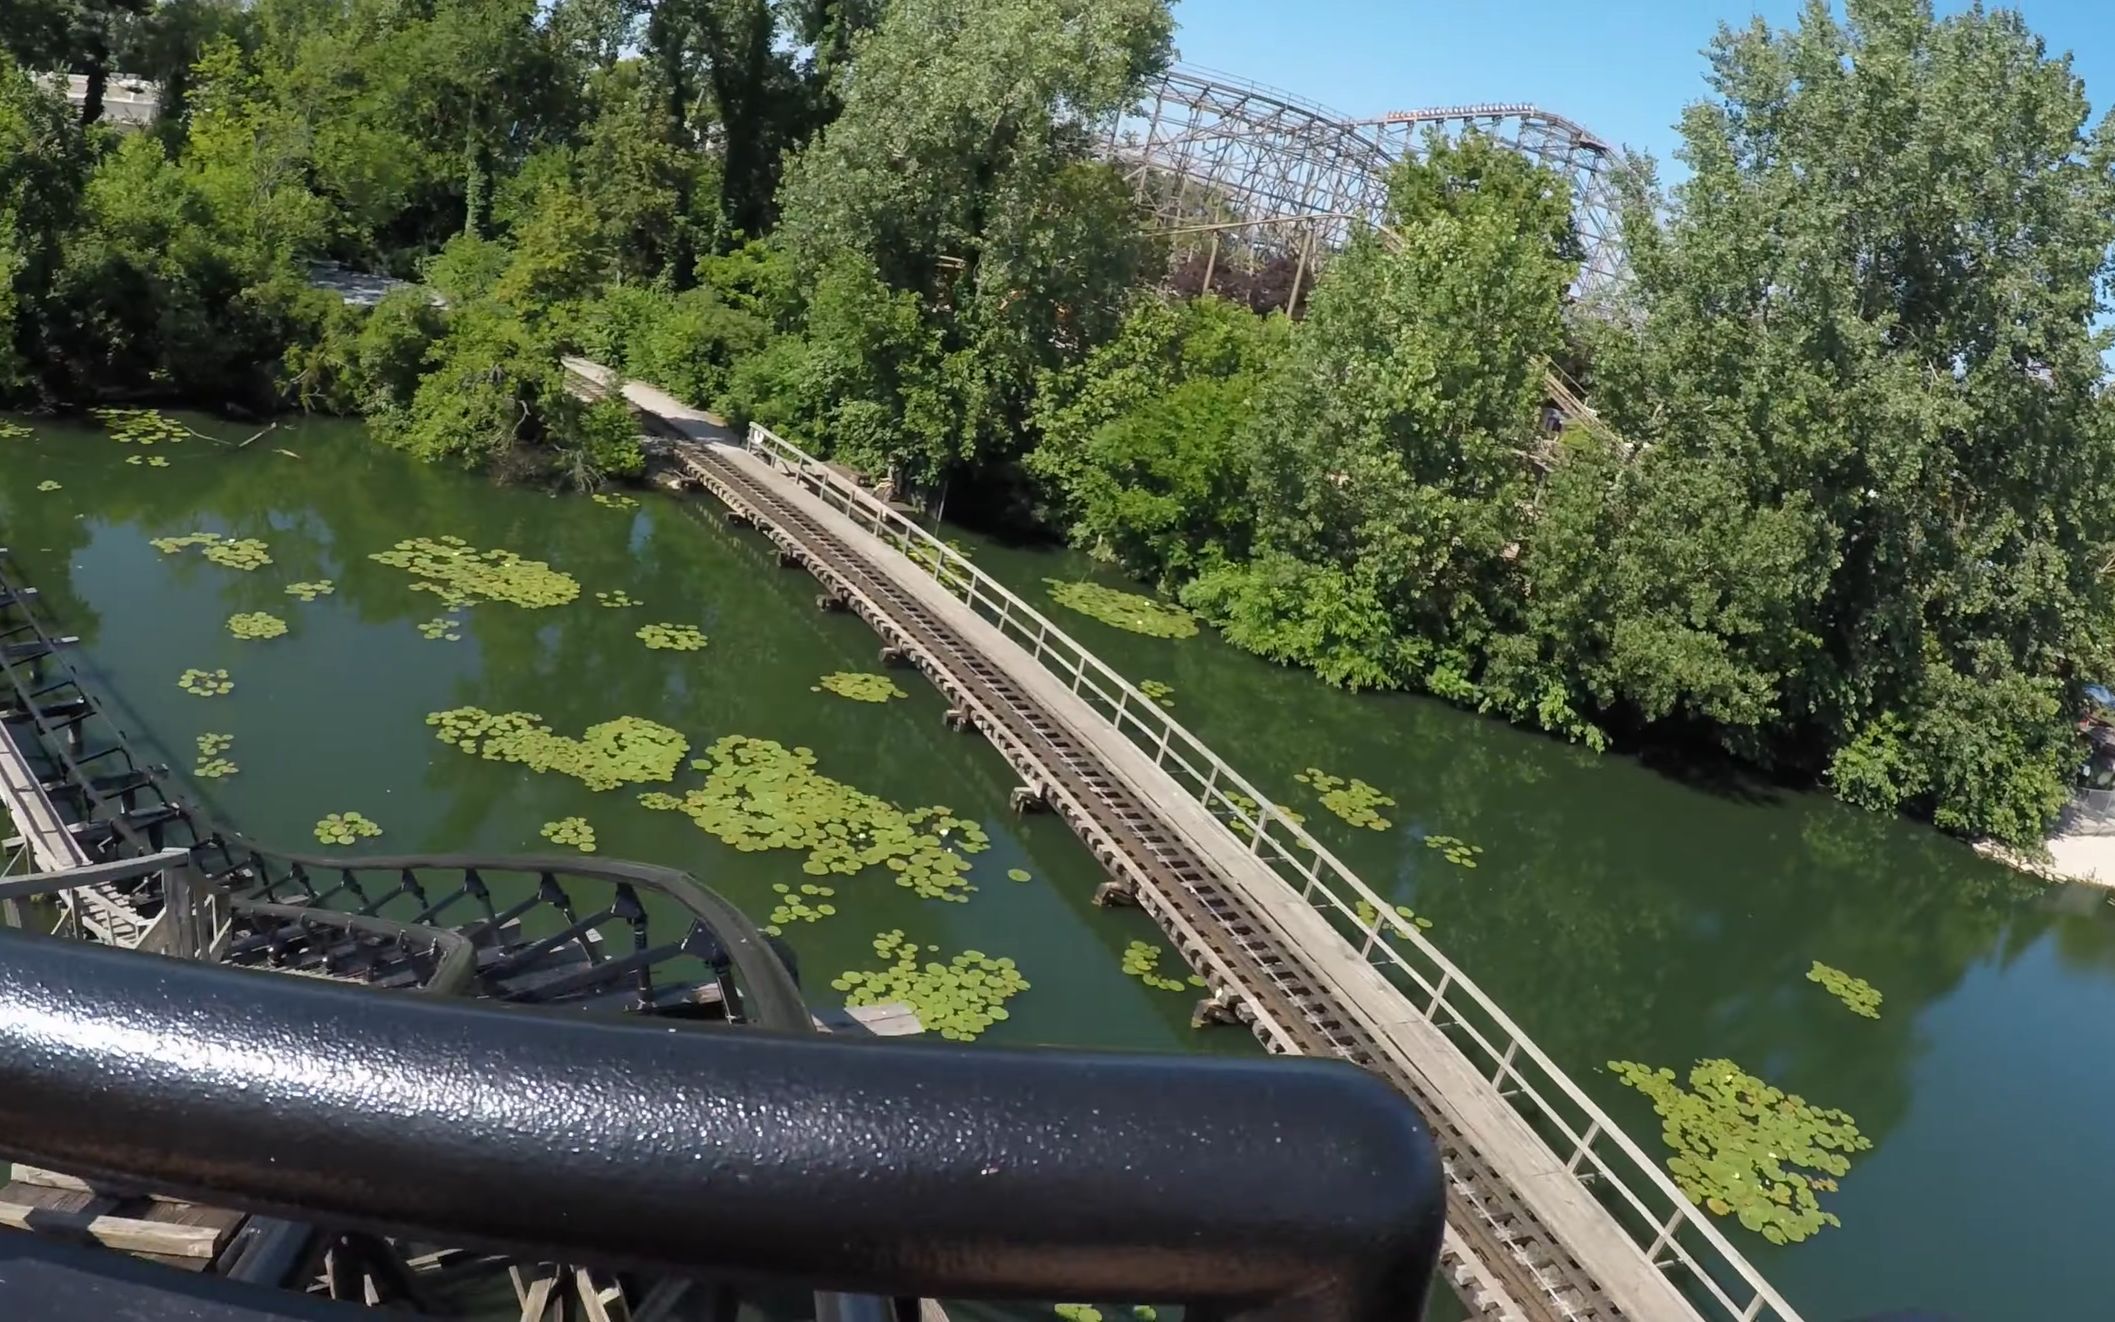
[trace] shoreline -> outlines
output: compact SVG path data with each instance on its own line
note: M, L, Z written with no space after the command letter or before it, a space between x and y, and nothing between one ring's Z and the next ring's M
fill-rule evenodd
M1980 855L2046 882L2087 885L2115 891L2115 836L2059 835L2044 840L2046 859L2036 859L2019 850L1990 839L1975 841L1971 847Z

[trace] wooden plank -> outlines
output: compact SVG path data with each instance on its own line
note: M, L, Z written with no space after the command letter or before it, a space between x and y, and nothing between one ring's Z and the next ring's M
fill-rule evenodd
M23 836L38 871L57 872L88 865L89 859L42 786L20 744L4 723L0 723L0 799L15 830Z
M861 1034L882 1037L910 1036L924 1033L923 1026L915 1011L907 1004L896 1002L875 1006L849 1007L830 1007L817 1010L812 1017L817 1027L823 1032Z
M13 1201L0 1201L0 1225L37 1233L92 1240L108 1248L183 1258L210 1259L216 1251L223 1232L207 1227L179 1226L81 1210L74 1211Z

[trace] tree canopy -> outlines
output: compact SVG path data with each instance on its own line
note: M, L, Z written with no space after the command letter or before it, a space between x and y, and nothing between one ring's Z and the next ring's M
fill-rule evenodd
M1922 812L1952 831L2031 843L2067 796L2088 684L2110 677L2115 439L2104 325L2115 234L2115 128L2092 123L2082 83L2012 12L1975 7L1940 18L1927 0L1810 0L1793 26L1722 28L1707 51L1707 95L1683 114L1680 183L1635 158L1617 181L1626 281L1590 309L1570 301L1581 255L1567 182L1476 133L1427 141L1388 178L1388 202L1295 298L1267 250L1246 284L1167 266L1130 178L1096 148L1172 55L1169 0L20 0L0 12L0 402L58 407L149 395L258 410L293 405L364 413L381 439L428 459L528 480L590 485L643 463L619 410L579 405L555 365L577 351L920 493L950 490L986 520L1038 520L1208 615L1240 646L1355 688L1413 688L1599 747L1626 738L1699 740L1874 809ZM120 69L164 84L161 122L125 133L96 114L100 85ZM419 282L364 312L309 287L315 259ZM1556 427L1551 365L1584 381L1593 415ZM92 93L78 114L28 71L81 73Z

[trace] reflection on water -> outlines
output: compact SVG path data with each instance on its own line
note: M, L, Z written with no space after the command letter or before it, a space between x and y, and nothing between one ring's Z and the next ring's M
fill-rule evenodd
M1964 1319L2101 1315L2115 1272L2098 1249L2094 1193L2115 1170L2115 1142L2097 1104L2115 1084L2115 913L2102 890L2031 883L1920 825L1866 814L1719 767L1647 767L1634 758L1604 757L1419 697L1349 695L1238 652L1211 635L1176 644L1125 633L1049 603L1044 578L1107 574L1076 554L1016 550L978 541L975 558L1124 673L1172 683L1176 716L1281 803L1307 814L1309 828L1383 895L1435 920L1429 934L1657 1157L1659 1124L1645 1103L1599 1068L1613 1058L1685 1068L1699 1057L1725 1056L1818 1104L1846 1109L1876 1143L1825 1202L1845 1223L1802 1245L1775 1248L1731 1225L1728 1233L1815 1320L1925 1305ZM1354 829L1322 810L1294 776L1308 766L1367 780L1398 801L1388 833ZM1857 1018L1804 977L1817 958L1869 980L1886 994L1880 1021ZM1428 833L1454 836L1485 848L1468 870L1421 844Z
M805 881L798 853L738 853L632 796L465 755L434 740L424 714L457 706L535 713L562 734L628 714L680 728L696 750L727 733L814 747L822 772L907 805L945 804L982 822L995 846L972 860L979 892L965 906L921 901L880 875L835 879L837 916L791 930L817 999L838 970L874 967L873 936L899 927L915 942L1014 956L1032 985L989 1040L1247 1052L1239 1031L1190 1032L1189 996L1148 990L1118 970L1126 943L1159 936L1141 914L1093 909L1094 863L1053 817L1012 818L1005 765L982 741L946 732L937 694L907 679L908 700L866 705L809 691L823 673L876 669L876 639L855 620L814 610L812 584L705 506L652 495L635 511L509 489L407 463L340 423L301 423L238 453L194 441L168 450L170 468L135 466L100 432L45 426L32 441L0 441L0 528L151 755L188 768L199 733L232 733L240 771L197 796L257 838L305 846L322 815L357 809L386 830L370 848L542 850L541 824L577 814L594 825L602 854L684 867L761 914L776 883ZM1596 755L1417 698L1349 696L1233 651L1209 633L1186 642L1143 638L1048 608L1125 674L1171 683L1175 714L1308 824L1380 892L1436 922L1430 935L1656 1154L1658 1126L1641 1100L1597 1068L1614 1057L1671 1065L1722 1055L1822 1105L1847 1109L1876 1143L1826 1201L1845 1226L1785 1250L1729 1228L1787 1295L1816 1321L1921 1305L1964 1318L2099 1316L2115 1275L2098 1242L2096 1190L2115 1166L2115 1139L2099 1113L2115 1073L2115 915L2102 892L2031 885L1928 830L1741 778ZM476 606L454 644L418 636L439 603L367 556L404 538L450 535L547 561L581 581L582 598L560 609ZM1368 781L1397 800L1385 833L1347 827L1293 777L1307 766ZM147 539L201 530L266 540L275 563L252 574L154 552ZM1045 577L1084 573L1080 558L977 545L978 560L1041 604ZM1816 958L1871 981L1887 996L1879 1022L1854 1017L1803 976ZM656 622L696 625L712 641L699 653L648 651L633 633ZM292 623L286 639L244 643L229 636L227 616L260 609ZM231 670L231 697L195 699L174 683L185 667ZM1421 844L1432 833L1484 847L1470 870ZM308 604L285 595L286 583L328 578L339 590ZM644 605L607 609L592 594L621 589Z

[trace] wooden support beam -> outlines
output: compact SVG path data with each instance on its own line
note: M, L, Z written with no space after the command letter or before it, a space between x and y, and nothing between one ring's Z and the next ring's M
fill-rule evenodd
M224 1233L217 1227L181 1225L82 1211L66 1211L0 1199L0 1226L69 1238L86 1239L112 1249L190 1259L211 1259Z

